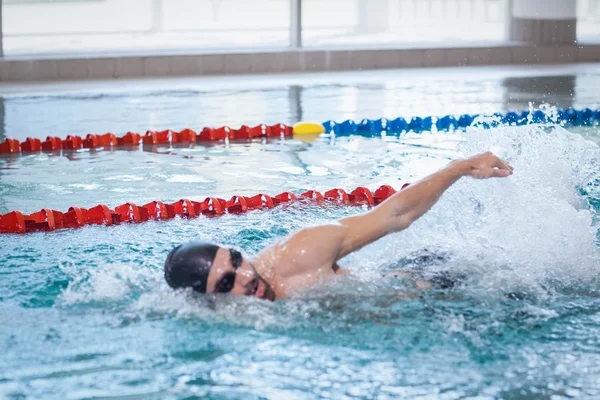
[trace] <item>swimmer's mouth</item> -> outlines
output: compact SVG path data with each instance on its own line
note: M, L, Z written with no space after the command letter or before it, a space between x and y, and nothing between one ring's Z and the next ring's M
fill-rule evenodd
M268 284L257 277L251 290L249 294L257 298L261 299L265 299L273 301L275 297L272 290Z

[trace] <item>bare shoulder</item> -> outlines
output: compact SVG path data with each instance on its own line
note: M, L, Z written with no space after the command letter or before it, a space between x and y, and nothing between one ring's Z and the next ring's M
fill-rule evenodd
M343 241L346 228L338 223L303 228L285 237L262 250L256 256L254 262L263 265L265 269L276 270L278 276L286 277L303 273L315 268L320 268L324 266L333 266L336 262L340 247Z

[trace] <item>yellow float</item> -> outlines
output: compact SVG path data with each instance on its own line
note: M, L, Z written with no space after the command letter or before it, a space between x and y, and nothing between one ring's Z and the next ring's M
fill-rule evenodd
M302 121L297 123L293 126L293 135L320 135L326 131L323 125L319 123Z

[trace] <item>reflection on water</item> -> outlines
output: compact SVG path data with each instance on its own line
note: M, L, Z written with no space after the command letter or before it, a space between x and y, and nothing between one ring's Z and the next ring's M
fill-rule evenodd
M372 118L388 118L468 113L472 114L527 110L529 101L539 104L544 102L561 107L589 107L597 104L596 92L600 89L600 75L593 75L491 79L418 80L387 77L366 83L357 83L281 86L264 89L243 89L220 91L206 91L201 89L163 90L112 91L104 93L98 89L91 93L49 94L37 96L14 95L3 98L4 109L4 135L22 140L29 136L42 138L50 134L63 137L69 134L85 135L89 132L97 133L112 132L121 135L129 131L144 132L149 129L158 130L169 129L180 130L188 127L197 130L205 126L272 124L282 122L292 124L300 120L318 121Z
M6 129L5 124L5 100L1 95L0 98L0 142L2 142L6 139L5 130Z
M550 77L530 77L526 78L518 77L511 77L503 80L503 86L505 90L506 105L508 109L517 110L527 109L530 102L537 104L546 103L556 105L561 108L568 108L573 106L577 101L577 92L584 92L587 90L577 87L577 76L552 76ZM589 99L593 101L586 106L592 106L598 102L594 99Z

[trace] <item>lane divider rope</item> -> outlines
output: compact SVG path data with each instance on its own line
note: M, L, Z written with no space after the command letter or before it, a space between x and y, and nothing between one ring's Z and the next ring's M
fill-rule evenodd
M0 233L7 234L22 234L40 231L48 232L63 229L73 229L82 227L86 225L101 225L110 226L125 223L139 223L155 220L168 220L176 217L187 218L193 218L201 216L214 217L227 214L239 214L258 209L270 209L286 203L300 201L309 203L347 205L351 206L376 206L396 192L394 188L388 185L383 185L374 192L364 187L359 187L349 193L342 189L336 188L323 193L313 190L306 191L298 196L290 192L284 192L272 197L263 193L250 197L234 195L229 201L220 198L210 197L200 202L184 199L168 204L158 201L153 201L141 206L131 203L126 203L111 209L103 204L90 208L70 207L65 213L47 208L31 214L25 215L16 210L0 216ZM401 188L403 189L410 184L406 183Z
M158 131L147 131L145 135L133 132L129 132L118 138L114 133L98 134L88 134L85 138L75 135L69 135L63 139L51 136L47 136L45 140L29 137L21 143L16 139L7 138L4 142L0 143L0 154L34 153L43 151L48 152L67 150L91 149L105 147L130 147L142 144L146 146L184 143L211 142L229 140L239 140L259 138L280 138L293 136L293 127L283 124L268 125L262 124L255 127L243 126L238 129L232 129L226 126L218 128L205 128L198 133L189 128L178 132L170 130Z
M581 110L571 108L567 109L558 109L554 117L541 110L517 112L509 112L505 115L497 113L490 115L464 114L457 117L453 115L446 115L442 117L414 117L407 119L401 117L391 120L384 118L376 120L364 119L359 122L349 120L339 123L331 120L323 123L326 132L338 135L345 135L360 134L370 136L379 136L384 132L396 133L411 132L418 133L436 130L440 132L463 129L476 124L488 128L504 125L521 125L547 123L553 122L575 126L589 126L600 120L600 109L596 110L588 108ZM480 120L477 117L491 117Z
M113 133L98 135L89 133L85 138L71 134L64 139L49 136L44 140L29 137L23 142L9 138L0 144L0 154L34 153L43 151L50 152L64 150L76 150L84 148L92 148L147 145L169 145L179 143L188 143L245 140L259 138L282 138L291 137L297 134L313 134L328 133L340 136L356 134L373 137L389 134L399 134L411 131L415 133L434 131L443 132L464 129L477 123L486 128L502 125L522 125L554 122L576 126L589 126L600 120L600 111L587 108L580 110L569 108L567 109L558 109L554 118L541 110L518 112L509 112L505 115L498 113L491 115L491 119L478 120L479 115L464 114L457 117L453 115L446 115L442 117L415 117L408 119L401 117L391 120L384 118L375 120L364 119L359 122L348 120L341 122L330 120L320 124L304 124L311 126L311 129L305 130L280 123L271 126L262 124L255 127L243 126L239 129L233 129L227 126L216 128L205 127L199 134L190 129L185 129L180 132L169 130L159 131L147 131L145 135L129 132L119 138Z

